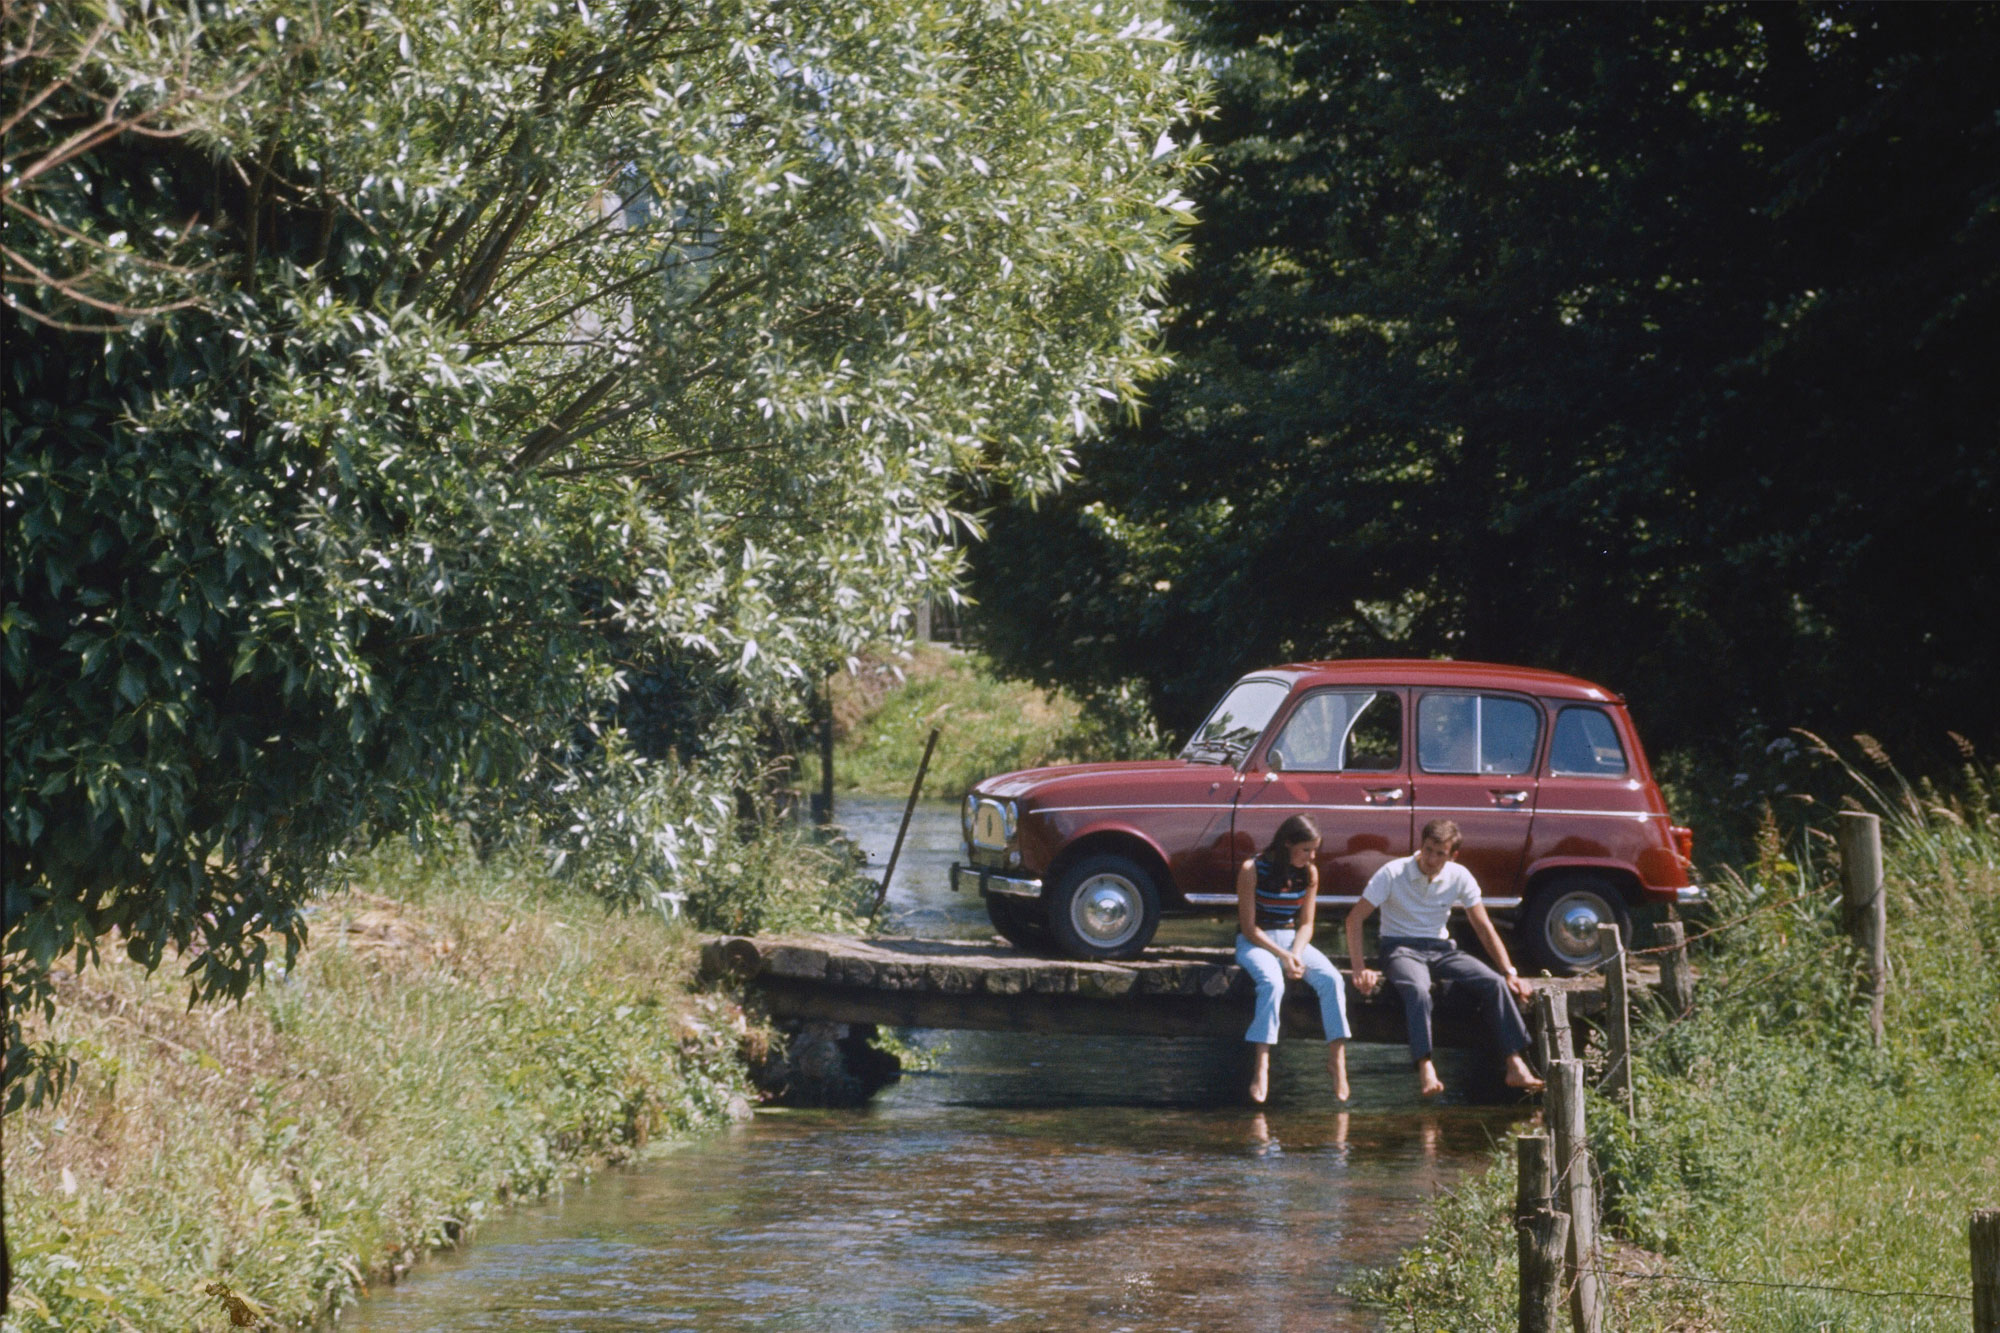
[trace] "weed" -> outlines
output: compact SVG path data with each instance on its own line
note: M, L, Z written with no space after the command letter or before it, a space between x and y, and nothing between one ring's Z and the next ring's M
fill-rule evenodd
M1665 1280L1614 1278L1612 1326L1622 1329L1958 1330L1966 1318L1964 1302L1811 1288L1967 1296L1964 1229L1971 1209L1994 1204L2000 1166L2000 868L2000 770L1971 767L1949 793L1932 783L1906 781L1881 757L1846 766L1863 798L1885 817L1892 971L1886 1042L1873 1044L1860 994L1862 963L1845 936L1835 868L1812 830L1784 850L1766 829L1755 865L1717 880L1719 917L1741 923L1698 944L1701 981L1696 1015L1683 1023L1652 1015L1641 1022L1635 1064L1641 1119L1629 1122L1602 1102L1590 1114L1609 1228L1622 1242L1652 1252ZM1414 1302L1438 1328L1511 1327L1515 1276L1510 1218L1513 1165L1502 1153L1489 1173L1440 1203L1424 1247L1361 1286L1362 1294L1399 1311ZM1614 1254L1611 1269L1638 1269Z

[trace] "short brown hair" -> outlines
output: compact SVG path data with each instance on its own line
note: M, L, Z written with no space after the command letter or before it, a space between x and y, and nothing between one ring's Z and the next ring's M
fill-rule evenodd
M1448 819L1434 819L1424 824L1421 835L1421 841L1426 842L1434 840L1444 843L1449 851L1456 851L1462 843L1462 834L1457 823Z

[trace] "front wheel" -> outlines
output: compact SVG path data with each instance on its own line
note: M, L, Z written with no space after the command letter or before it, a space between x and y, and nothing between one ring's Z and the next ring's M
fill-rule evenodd
M1049 898L1049 923L1058 946L1071 957L1089 960L1111 960L1135 958L1153 938L1160 920L1160 896L1151 873L1129 858L1114 853L1086 857L1069 868L1055 884Z
M1589 970L1603 961L1604 951L1598 937L1599 925L1618 926L1622 938L1630 942L1630 923L1620 892L1608 879L1593 875L1571 875L1547 882L1533 894L1516 927L1517 941L1528 962L1559 975L1575 975Z

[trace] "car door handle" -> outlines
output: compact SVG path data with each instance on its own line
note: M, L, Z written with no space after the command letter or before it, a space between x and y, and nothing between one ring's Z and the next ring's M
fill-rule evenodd
M1524 790L1514 790L1510 791L1495 791L1491 793L1494 804L1508 806L1519 805L1528 800L1531 792Z
M1370 803L1384 804L1397 802L1403 799L1406 790L1401 787L1380 788L1364 789L1364 797Z

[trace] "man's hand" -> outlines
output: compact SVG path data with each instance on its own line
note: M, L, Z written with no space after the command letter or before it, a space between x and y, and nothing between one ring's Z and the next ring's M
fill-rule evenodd
M1532 1000L1535 990L1534 986L1526 979L1517 974L1506 977L1506 986L1514 995L1518 1001L1524 1004L1528 1003Z
M1365 996L1372 995L1384 980L1382 974L1374 969L1362 968L1353 973L1353 981L1358 991Z

